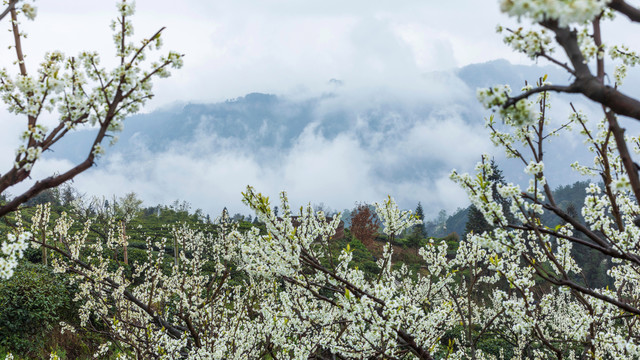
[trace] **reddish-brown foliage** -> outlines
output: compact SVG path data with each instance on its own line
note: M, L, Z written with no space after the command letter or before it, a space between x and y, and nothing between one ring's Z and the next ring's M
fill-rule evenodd
M352 214L351 221L351 231L353 236L358 239L368 248L372 247L379 228L379 222L370 209L368 204L357 204L356 211Z

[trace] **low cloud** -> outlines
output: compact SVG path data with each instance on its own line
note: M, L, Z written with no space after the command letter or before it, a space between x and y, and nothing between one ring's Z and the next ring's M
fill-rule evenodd
M447 178L453 167L469 172L482 152L492 152L492 147L480 122L468 124L460 115L455 105L446 110L426 110L417 102L408 101L391 108L392 100L378 101L380 94L373 92L368 99L363 94L355 95L347 91L341 95L329 98L317 104L314 117L290 142L290 146L255 146L258 137L226 138L213 133L202 133L186 141L175 142L158 152L151 152L142 142L135 145L136 152L115 152L100 160L97 167L77 178L74 184L82 191L93 194L123 194L130 191L138 193L147 204L170 203L175 199L187 200L196 208L200 208L214 216L226 205L232 212L251 213L241 202L241 192L249 185L277 200L280 191L286 190L294 207L309 203L324 203L334 209L352 208L356 201L373 202L382 200L388 195L394 196L403 208L415 208L419 200L428 206L427 215L435 215L442 208L452 211L468 202L463 192ZM327 120L326 115L333 110L342 114L338 119ZM336 129L335 121L343 122Z
M387 87L364 88L345 81L330 94L317 94L313 97L256 96L225 104L220 112L206 112L216 107L201 106L175 112L175 123L192 123L191 134L179 126L180 137L168 130L160 142L140 128L121 146L111 150L91 169L74 179L74 186L86 194L112 196L134 191L149 205L172 203L175 199L184 200L212 215L217 215L225 205L233 212L251 213L241 201L241 193L249 185L266 194L277 204L279 192L286 190L294 207L309 203L323 203L334 209L352 208L355 202L379 202L389 195L394 196L402 208L412 209L421 201L428 217L434 217L441 208L451 213L469 203L464 191L448 179L451 169L470 173L483 152L495 156L508 178L523 184L524 178L520 164L515 161L506 162L503 153L492 145L482 120L484 113L474 98L474 92L452 72L436 72L414 79L403 92ZM582 151L582 138L571 136L560 142L552 142L547 154L558 154L549 168L554 187L578 179L566 166L577 158L591 160ZM34 179L65 170L72 165L68 160L55 158L55 153L47 156L34 170ZM563 124L574 98L559 97L553 102L551 127ZM597 117L597 111L587 106L587 111ZM262 112L263 103L271 104Z

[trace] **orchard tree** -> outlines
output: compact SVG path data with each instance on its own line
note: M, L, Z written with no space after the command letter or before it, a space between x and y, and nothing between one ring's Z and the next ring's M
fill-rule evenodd
M338 214L331 221L308 205L294 217L285 193L281 195L280 216L276 217L268 198L248 187L243 199L266 227L266 235L255 227L246 232L239 232L225 211L217 221L217 235L205 234L178 225L171 231L174 240L185 244L178 252L180 261L167 268L164 251L167 239L154 252L151 238L147 240L147 261L133 264L133 276L126 278L124 264L115 264L106 253L120 247L126 241L115 222L107 240L89 237L90 220L74 232L74 220L65 214L43 232L52 240L40 243L51 251L54 270L70 274L79 289L80 317L83 325L91 326L93 319L100 319L110 337L121 347L138 358L204 358L255 359L272 358L319 359L404 358L432 359L448 356L452 358L497 359L500 352L489 353L485 348L499 336L507 354L547 356L557 350L571 352L577 345L573 342L561 342L568 330L564 319L576 319L576 306L566 294L551 291L537 305L499 287L500 273L491 269L492 264L500 262L498 252L486 248L474 238L461 243L453 259L448 254L446 242L431 242L419 251L424 261L424 272L414 274L405 266L393 267L391 239L420 222L411 212L399 211L392 197L374 207L383 225L382 230L388 238L381 258L377 260L378 273L372 278L352 264L353 250L347 247L338 253L331 252L329 246L340 222ZM47 208L43 206L30 222L37 227L44 223L39 217L48 217ZM533 279L534 272L525 268L523 274ZM203 267L208 263L215 265L206 272Z
M637 273L640 267L640 230L635 222L639 214L640 186L637 167L631 156L640 154L640 138L636 135L626 135L620 121L640 120L640 102L621 89L628 67L636 66L640 61L637 51L622 44L604 42L603 24L623 16L632 22L640 22L640 9L622 0L601 1L597 0L567 1L508 0L500 2L502 11L519 19L531 22L531 26L512 29L497 28L501 32L506 32L505 42L533 59L546 59L566 70L571 80L568 85L555 85L548 82L546 76L524 87L519 94L513 96L507 86L497 86L477 91L480 101L488 108L494 109L509 130L505 130L491 116L487 121L493 142L504 149L507 156L521 162L531 181L525 190L511 183L497 186L499 194L511 200L511 210L517 221L510 221L490 190L493 183L488 176L492 172L486 161L478 165L478 174L474 177L453 173L452 178L466 188L473 203L483 214L489 224L496 227L493 232L469 237L469 241L479 242L485 248L497 252L489 268L503 276L518 293L524 304L523 310L535 311L542 302L533 290L535 282L530 273L556 287L574 307L574 319L565 321L571 330L564 339L580 344L582 358L637 358L640 354L640 343L635 335L639 329L636 319L640 312L640 297ZM601 183L591 182L587 187L587 196L581 210L584 222L561 208L555 201L551 190L554 179L547 177L545 171L546 144L554 137L569 131L573 127L577 127L594 158L593 164L573 163L570 168L588 178L598 177ZM615 286L599 288L585 282L571 252L576 243L590 248L609 258L614 265L606 272ZM587 99L601 105L602 117L594 122L572 104L566 121L558 123L549 118L550 92L582 94ZM552 227L541 220L543 214L552 214L562 224ZM548 348L560 358L564 353L557 343L549 341ZM530 327L536 323L530 323L528 331L545 333ZM613 74L608 74L609 64L614 66Z
M199 233L184 227L175 227L172 235L185 244L178 255L182 259L167 271L163 264L164 253L148 250L149 261L135 264L133 279L123 277L123 266L112 266L103 251L118 247L125 241L115 226L108 239L89 239L88 222L80 232L71 232L73 220L68 216L61 216L48 234L62 241L41 243L54 253L53 267L58 271L70 273L79 288L81 303L80 318L87 326L94 317L104 322L111 337L134 353L137 358L277 358L376 358L415 355L422 359L432 359L431 350L440 348L439 340L450 326L460 320L449 315L453 305L443 287L452 280L450 274L436 278L427 277L415 284L406 267L392 270L390 241L386 244L383 257L377 261L380 271L376 279L366 280L362 271L350 266L352 250L348 248L336 255L330 252L328 244L340 223L339 215L329 221L321 211L316 213L309 204L294 218L285 193L281 197L281 217L277 217L266 197L248 187L243 199L267 227L267 234L262 235L257 227L241 234L234 226L225 211L218 220L218 236ZM391 238L420 222L412 214L400 211L390 197L383 204L376 204L376 212L385 225L384 232ZM423 255L433 264L434 275L440 275L440 265L446 261L442 248L434 247ZM216 264L212 272L204 274L202 267L208 260ZM237 266L246 276L232 281L230 276ZM43 223L34 217L32 223Z
M101 65L101 57L97 52L84 51L76 56L68 56L57 50L48 52L37 69L30 71L25 63L23 44L26 34L20 30L20 21L24 19L33 20L36 15L36 7L25 1L9 0L0 14L0 20L9 17L14 41L9 47L15 49L15 72L5 67L0 70L0 96L8 111L16 116L24 119L25 130L20 135L22 143L17 150L12 166L0 175L0 194L4 194L15 186L30 178L33 167L37 165L43 152L50 151L64 136L80 127L89 126L95 130L95 135L84 160L67 169L43 179L39 179L25 191L0 204L0 218L15 210L22 204L45 190L56 187L91 167L99 156L104 153L106 142L115 142L127 116L137 112L152 95L152 79L170 76L168 68L180 68L182 64L182 54L170 52L154 61L147 61L147 52L162 47L162 36L163 28L136 43L132 42L133 28L130 18L134 13L134 2L124 0L117 3L118 16L111 24L118 65L112 69L107 69ZM31 235L24 233L15 242L15 235L8 234L9 241L3 241L4 253L0 260L0 277L10 276L25 245L24 241ZM41 117L47 113L55 114L59 122L50 129L42 124Z

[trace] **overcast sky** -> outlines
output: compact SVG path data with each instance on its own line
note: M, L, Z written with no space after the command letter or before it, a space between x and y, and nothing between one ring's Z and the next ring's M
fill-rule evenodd
M516 22L500 14L497 0L403 0L399 1L381 0L137 0L134 21L136 40L150 35L165 25L163 52L175 50L185 55L184 68L173 72L172 77L155 81L155 97L144 111L190 102L212 103L238 97L251 92L273 93L291 99L312 97L335 88L329 81L335 78L347 85L339 100L351 109L366 108L372 100L383 96L407 103L409 108L423 102L444 103L464 93L464 101L474 101L472 91L447 78L423 78L426 74L502 58L514 63L531 64L529 60L510 51L495 32L496 24L515 26ZM433 214L442 207L452 210L466 203L464 193L447 179L448 170L435 176L391 183L377 179L375 168L412 153L424 161L455 158L456 167L470 170L481 152L492 149L488 137L481 130L482 114L478 114L478 124L464 124L453 110L447 117L418 119L407 132L408 137L377 152L365 151L357 141L357 130L349 130L334 139L324 139L311 125L297 141L293 149L279 155L279 167L271 168L242 152L242 146L215 148L208 143L193 151L193 146L175 149L159 154L143 152L139 159L123 159L116 154L76 180L81 190L98 193L137 191L149 205L180 198L213 213L226 204L236 210L241 208L239 190L246 184L257 185L273 196L280 190L289 189L299 201L323 202L336 209L351 207L354 201L379 201L388 193L406 201L401 205L412 208L418 200L433 203L427 212ZM24 21L22 25L29 37L23 42L29 68L33 69L46 50L60 49L70 56L84 50L98 50L106 63L114 54L109 25L116 13L115 2L104 0L36 1L38 16L35 22ZM0 149L0 167L10 166L13 151L17 146L22 123L3 114ZM65 159L48 159L34 169L34 179L65 168L71 164ZM632 33L613 28L613 38L631 43L638 42ZM11 68L14 54L3 45L0 51L1 65ZM321 183L319 177L332 171L345 174L338 183ZM443 151L452 139L465 139L454 152ZM1 31L0 44L10 44L10 32ZM209 189L204 197L201 189Z
M165 25L165 50L176 50L186 55L184 68L170 79L159 81L156 88L157 98L150 104L151 108L177 101L218 101L243 95L254 91L284 94L318 90L333 78L369 85L392 82L405 75L451 68L498 58L505 58L517 62L527 61L507 50L494 30L496 23L508 20L499 14L497 1L459 0L441 1L407 0L398 1L382 0L185 0L179 1L137 0L134 20L136 37L148 36ZM115 14L114 1L45 0L36 2L39 14L35 22L24 22L23 27L30 36L23 46L31 61L37 61L46 50L60 49L70 56L84 49L98 49L106 60L113 52L109 23ZM2 31L1 43L8 43L10 34ZM13 58L3 45L3 59Z

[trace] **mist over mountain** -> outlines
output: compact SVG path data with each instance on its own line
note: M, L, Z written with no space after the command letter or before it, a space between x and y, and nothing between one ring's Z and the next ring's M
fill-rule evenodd
M408 102L391 96L387 99L381 94L367 100L365 104L354 104L344 97L354 97L341 89L342 82L333 78L330 83L337 84L335 90L311 98L295 99L270 94L252 93L222 102L209 104L190 103L185 105L177 105L150 113L136 115L127 120L125 130L119 135L119 141L109 151L135 152L141 145L152 151L163 151L177 144L190 142L206 136L231 142L235 140L243 141L249 150L268 149L290 149L309 125L313 125L315 130L330 141L341 134L365 126L368 132L383 133L388 136L402 137L402 131L419 121L430 117L443 118L454 115L460 116L467 124L481 123L485 112L475 99L474 93L476 88L506 83L515 88L521 87L527 81L548 73L561 77L553 67L513 65L504 60L498 60L486 63L469 65L454 72L439 72L425 75L425 82L455 82L459 97L432 100L428 99L423 103ZM79 160L84 156L75 150L85 149L84 144L90 140L86 133L77 132L70 135L64 146L57 150L57 157ZM362 136L359 140L365 145L373 141Z
M286 189L296 203L322 202L335 209L352 208L355 201L380 201L389 193L405 208L414 208L419 200L424 204L427 217L433 217L442 207L451 212L467 203L465 193L447 179L451 169L471 171L483 152L495 157L508 180L520 182L524 179L520 162L506 161L500 150L491 145L483 119L491 114L480 106L475 97L475 88L507 83L517 92L527 81L531 82L546 74L553 83L567 83L567 75L554 67L512 65L503 59L486 63L470 65L454 71L425 74L411 91L399 93L383 88L353 88L337 79L330 81L326 92L310 97L253 93L219 103L178 105L128 119L118 141L98 162L98 166L76 180L77 185L89 193L135 191L149 203L173 201L177 196L213 214L226 205L233 211L246 211L240 203L240 193L248 183L273 196ZM554 165L548 168L549 176L558 185L570 184L578 178L566 165L577 160L589 161L589 154L573 152L583 141L575 136L550 147L548 152L554 155ZM86 148L90 138L87 132L81 131L65 138L64 142L51 157L78 161L85 155L78 150ZM567 117L569 100L581 104L579 97L555 97L551 124L559 124ZM92 181L96 176L111 179L97 189ZM597 109L585 106L586 113L597 113ZM554 146L562 147L562 152L554 151Z

